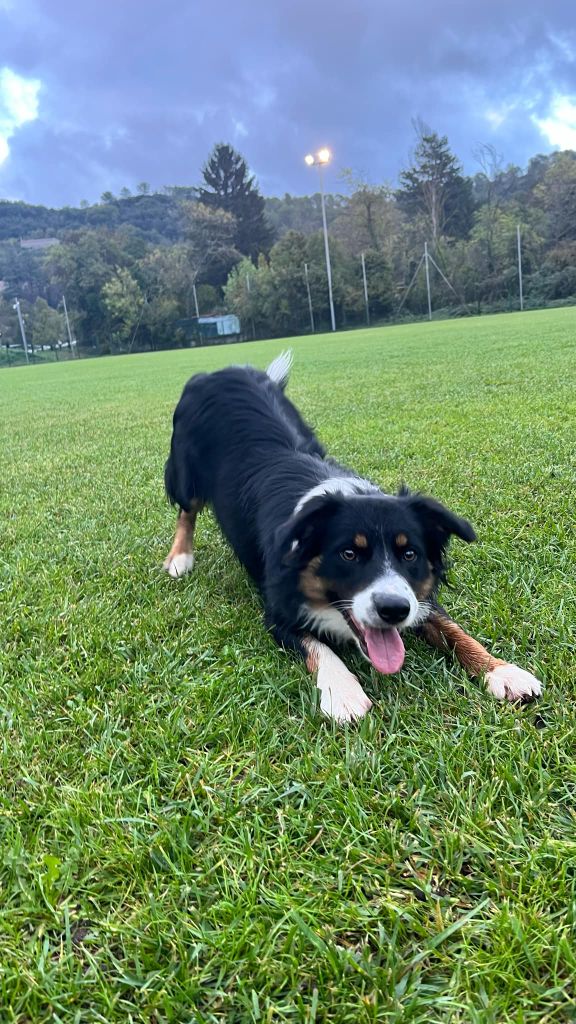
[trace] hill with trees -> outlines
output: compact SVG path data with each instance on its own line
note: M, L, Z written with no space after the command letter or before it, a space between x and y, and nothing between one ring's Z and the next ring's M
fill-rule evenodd
M54 209L0 200L0 327L2 344L18 344L19 334L13 299L18 296L32 346L52 343L65 334L60 301L65 294L74 332L82 349L96 353L167 347L186 343L178 325L195 314L227 311L239 314L245 336L272 336L326 329L330 323L319 195L264 199L243 157L223 142L208 156L197 185L167 187L156 193L143 181L134 195L124 188L118 196L105 192L97 204ZM347 171L341 177L339 194L326 196L337 325L342 328L365 322L364 271L371 322L425 315L428 306L421 262L425 242L429 246L433 308L448 316L518 307L517 229L520 233L526 304L530 307L576 301L576 153L569 151L534 156L525 169L506 164L493 148L481 145L476 153L477 173L467 177L445 138L418 122L414 155L394 185L369 182ZM29 239L46 239L46 249L22 246Z

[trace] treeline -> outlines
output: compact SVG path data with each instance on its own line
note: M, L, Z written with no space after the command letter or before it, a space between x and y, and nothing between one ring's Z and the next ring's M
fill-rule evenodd
M263 199L242 157L228 145L218 145L204 166L200 185L153 190L143 181L134 195L104 193L99 204L58 210L0 201L0 342L17 344L19 336L13 299L18 295L31 345L55 344L66 337L59 303L65 294L74 333L81 347L101 353L187 344L187 321L197 313L236 312L247 338L325 330L329 325L328 293L319 195ZM338 327L425 314L428 306L422 260L425 242L433 259L430 265L433 308L447 316L518 307L517 228L520 232L525 304L535 306L576 301L576 152L534 156L525 170L506 165L491 146L478 147L478 173L466 177L446 138L418 124L415 154L394 188L357 179L350 171L343 176L341 194L326 196L336 318ZM22 240L41 237L58 240L45 249L22 247Z

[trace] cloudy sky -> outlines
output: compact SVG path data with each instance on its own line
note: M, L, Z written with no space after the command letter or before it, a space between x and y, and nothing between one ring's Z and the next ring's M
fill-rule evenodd
M533 153L576 147L576 0L485 0L479 3L453 0L218 0L0 0L0 197L59 205L97 200L102 192L147 181L153 186L197 183L201 164L216 141L229 141L245 155L266 195L315 191L314 170L306 169L302 157L312 149L329 144L335 153L327 187L338 190L338 169L349 167L375 181L395 181L413 146L412 120L418 117L447 137L468 172L476 170L473 152L479 142L492 143L507 161L524 165Z

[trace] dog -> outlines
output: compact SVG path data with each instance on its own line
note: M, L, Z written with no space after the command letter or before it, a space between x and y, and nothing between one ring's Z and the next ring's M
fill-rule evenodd
M170 453L165 468L165 486L169 500L179 508L175 539L163 566L174 579L188 573L194 564L193 539L197 516L206 504L211 506L224 536L258 587L263 600L265 623L280 646L300 656L316 678L322 712L338 722L351 722L367 714L372 704L357 680L330 645L354 644L377 671L387 675L401 669L405 653L401 633L411 629L436 648L450 649L470 676L483 678L491 695L513 702L539 696L542 684L529 672L494 656L450 618L436 599L446 575L446 553L452 536L469 543L477 539L471 524L434 499L404 488L393 496L329 458L315 434L285 394L293 359L290 352L279 355L265 371L239 366L193 376L186 385L174 413Z

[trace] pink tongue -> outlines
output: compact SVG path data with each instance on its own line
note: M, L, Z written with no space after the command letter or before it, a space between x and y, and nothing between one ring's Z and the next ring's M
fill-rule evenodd
M364 635L370 660L374 667L383 674L389 674L399 671L402 666L405 655L405 649L399 632L393 628L383 630L371 628L366 628Z

